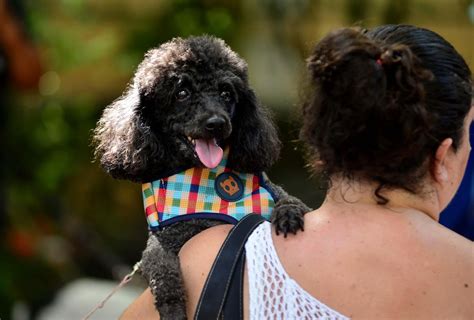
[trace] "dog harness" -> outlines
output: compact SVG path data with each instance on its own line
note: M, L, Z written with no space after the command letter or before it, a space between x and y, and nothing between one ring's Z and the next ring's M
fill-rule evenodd
M235 224L244 216L250 213L260 214L268 220L277 199L266 183L263 174L241 173L233 171L227 167L228 152L227 148L219 165L213 169L194 167L168 177L142 184L142 192L146 217L150 230L154 231L176 222L199 218L216 219Z

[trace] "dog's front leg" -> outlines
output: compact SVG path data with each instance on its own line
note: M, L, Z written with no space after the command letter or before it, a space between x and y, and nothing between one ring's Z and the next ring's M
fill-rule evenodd
M272 212L271 221L275 228L277 235L281 232L286 237L289 232L295 234L300 230L304 231L304 215L312 209L307 206L299 199L290 195L281 187L271 182L265 174L264 176L267 185L273 192L278 199Z
M160 315L160 319L169 320L181 320L186 319L185 296L184 286L180 268L179 258L175 253L165 250L154 234L150 233L146 248L142 256L142 261L141 270L143 275L147 281L154 297L155 301L155 305Z

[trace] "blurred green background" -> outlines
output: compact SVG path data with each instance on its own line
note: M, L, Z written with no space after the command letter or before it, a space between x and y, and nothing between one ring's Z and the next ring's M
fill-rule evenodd
M9 2L11 12L18 18L38 52L42 68L37 82L27 90L19 88L8 78L8 59L4 59L4 74L0 92L0 138L1 142L0 211L1 240L0 255L0 319L11 318L13 306L21 304L27 319L34 318L40 309L52 301L58 289L75 279L83 277L117 279L138 259L145 244L147 232L142 206L140 185L124 181L116 181L109 177L92 161L91 132L104 107L121 94L146 50L174 37L208 33L222 38L248 62L251 83L261 100L274 111L285 147L280 162L268 173L273 180L314 207L321 203L322 185L305 170L301 147L296 141L298 130L297 116L304 86L304 59L317 40L332 28L356 25L367 27L388 23L408 23L433 29L450 41L467 60L472 69L474 65L474 2L470 0L264 0L257 1L178 0L34 0Z

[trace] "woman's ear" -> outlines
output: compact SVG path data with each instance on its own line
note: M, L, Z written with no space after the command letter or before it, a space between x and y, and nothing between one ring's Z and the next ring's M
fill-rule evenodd
M441 184L446 183L449 179L449 169L450 165L449 161L450 161L449 153L452 148L453 141L451 138L447 138L441 142L436 151L434 159L431 170L431 174L433 178L436 182Z

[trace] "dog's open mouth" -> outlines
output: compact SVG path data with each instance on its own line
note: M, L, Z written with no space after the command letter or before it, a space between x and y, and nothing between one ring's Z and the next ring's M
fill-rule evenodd
M203 165L209 168L214 168L221 162L223 155L223 151L221 147L217 143L216 138L210 139L194 139L187 137L194 144L195 151L199 159Z

